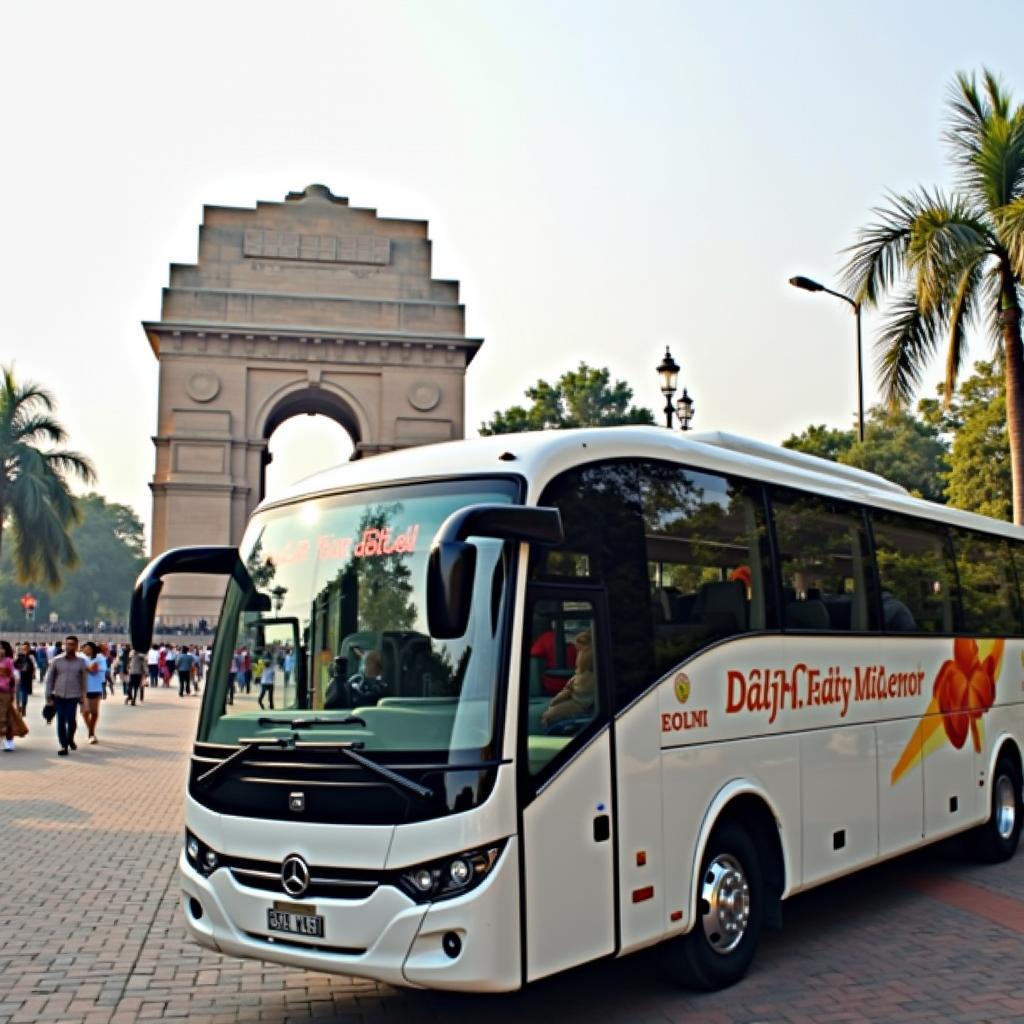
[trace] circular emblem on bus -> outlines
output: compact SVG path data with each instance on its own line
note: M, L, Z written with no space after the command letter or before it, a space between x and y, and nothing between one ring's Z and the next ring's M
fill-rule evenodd
M307 865L303 858L297 855L291 855L284 860L281 871L282 885L286 893L293 897L299 897L305 893L310 883L310 873Z
M684 673L680 673L675 677L674 686L674 691L678 701L682 704L687 703L691 689L691 685L688 676Z

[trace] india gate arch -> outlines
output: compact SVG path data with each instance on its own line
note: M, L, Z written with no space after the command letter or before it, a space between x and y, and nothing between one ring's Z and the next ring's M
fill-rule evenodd
M196 264L172 264L159 320L142 324L158 365L158 398L153 481L152 555L186 544L239 544L248 517L262 496L270 434L286 419L308 413L328 415L352 437L355 458L464 436L464 381L466 369L483 340L467 337L458 281L434 279L427 221L380 217L375 210L354 207L322 185L312 185L277 202L258 202L254 208L204 207ZM164 625L185 625L217 618L223 581L204 577L178 577L168 580L157 612ZM337 464L343 457L324 452L324 467Z
M266 470L272 460L269 444L272 437L279 427L292 418L303 416L319 415L331 420L343 429L352 441L354 452L358 452L361 439L366 428L366 412L353 407L350 396L339 394L335 391L321 386L313 388L303 381L268 399L267 407L257 411L254 432L261 435L268 445L263 453L258 500L266 496ZM345 456L328 451L321 452L323 465L338 464Z

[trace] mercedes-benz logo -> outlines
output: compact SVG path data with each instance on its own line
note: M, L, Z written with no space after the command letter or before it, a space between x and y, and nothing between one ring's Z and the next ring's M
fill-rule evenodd
M306 891L310 882L310 874L308 866L302 857L297 855L290 855L283 862L281 871L282 885L286 893L293 897L301 897Z

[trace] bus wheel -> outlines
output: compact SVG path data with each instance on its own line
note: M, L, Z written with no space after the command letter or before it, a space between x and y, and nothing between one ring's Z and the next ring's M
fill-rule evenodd
M687 987L710 991L728 987L743 977L753 959L759 939L764 915L764 892L761 868L756 847L746 830L734 823L728 822L716 829L709 840L702 864L701 878L697 896L697 918L691 931L665 945L666 966L673 979Z
M1015 764L1004 753L997 761L993 777L991 805L989 820L974 830L972 834L974 852L978 859L988 863L995 863L1007 860L1014 855L1018 846L1022 825L1022 785L1020 773Z

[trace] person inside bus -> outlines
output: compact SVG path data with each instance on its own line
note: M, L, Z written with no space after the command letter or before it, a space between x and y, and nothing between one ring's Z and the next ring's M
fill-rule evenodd
M913 615L908 606L894 596L890 591L883 589L881 593L884 629L891 632L915 632L918 627Z
M380 698L386 695L387 686L384 678L383 659L380 651L375 649L367 651L360 647L354 645L352 650L361 660L361 669L349 678L348 687L350 698L350 706L375 706Z
M553 696L547 708L541 715L541 725L547 728L564 719L592 716L594 709L596 690L591 634L589 630L584 630L575 637L573 643L576 650L576 670L569 682Z
M566 684L566 675L564 669L575 669L577 664L577 651L573 643L566 644L564 648L565 664L560 666L558 656L558 644L556 634L557 621L552 620L547 629L536 638L530 649L530 658L538 658L542 661L543 669L541 684L545 694L553 696L559 693Z

